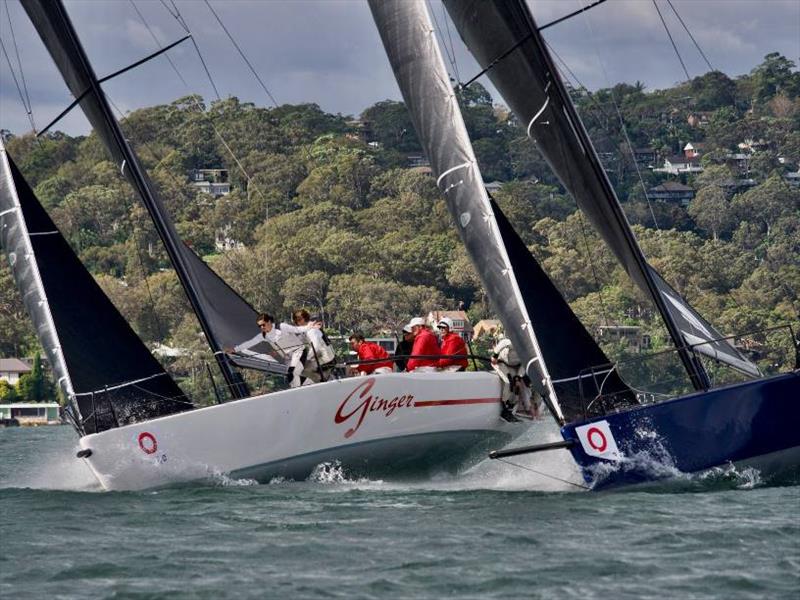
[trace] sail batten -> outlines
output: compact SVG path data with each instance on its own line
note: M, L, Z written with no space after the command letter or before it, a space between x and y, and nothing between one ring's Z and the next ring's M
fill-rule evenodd
M700 321L708 331L707 346L697 346L699 352L714 355L731 366L754 376L760 372L671 289L647 262L627 221L614 191L552 62L544 42L524 0L443 0L445 6L466 45L482 67L492 64L488 76L522 124L526 122L528 135L631 278L651 299L663 318L669 332L696 387L701 388L706 384L704 371L684 347L689 343L684 333L700 331L693 324ZM514 49L498 60L505 50L515 44Z

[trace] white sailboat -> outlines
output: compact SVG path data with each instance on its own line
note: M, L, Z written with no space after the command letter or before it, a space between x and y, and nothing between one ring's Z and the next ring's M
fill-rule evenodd
M222 350L252 337L257 313L178 238L176 231L148 177L121 132L62 3L33 0L23 5L71 90L124 176L131 182L150 213L234 398L230 402L197 409L147 350L79 262L4 150L0 162L0 237L24 300L69 406L67 411L80 436L79 458L87 463L106 490L143 489L225 473L267 481L274 477L304 478L318 463L336 461L353 474L408 475L458 469L481 457L491 447L511 440L529 425L503 418L501 379L493 373L413 373L335 380L251 397L236 365L251 366L254 359L231 357ZM468 246L473 256L488 262L487 277L498 278L497 296L519 321L527 318L495 224L486 221L493 237L492 246ZM475 209L489 205L462 122L457 128L462 156L470 162L471 189L459 201L476 202ZM461 120L457 104L450 93L440 98L454 120ZM281 367L262 361L260 368L281 373Z

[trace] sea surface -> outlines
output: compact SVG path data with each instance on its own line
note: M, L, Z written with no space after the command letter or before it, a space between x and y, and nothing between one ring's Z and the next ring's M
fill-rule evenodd
M464 474L411 483L349 479L334 466L322 469L306 482L278 481L263 485L222 477L201 483L148 492L101 492L87 467L75 457L78 439L69 427L0 428L0 598L575 598L586 599L653 598L800 599L800 485L765 486L757 472L726 469L635 490L596 493L584 491L568 457L563 453L511 458L515 465L487 460Z

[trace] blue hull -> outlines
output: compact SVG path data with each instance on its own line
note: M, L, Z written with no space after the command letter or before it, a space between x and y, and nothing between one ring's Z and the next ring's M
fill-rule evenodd
M778 475L800 471L800 373L795 372L680 397L666 402L638 407L614 414L566 425L560 430L564 439L576 441L570 452L581 467L585 478L595 489L653 481L684 473L694 473L721 465L739 463L768 470L761 475ZM619 463L587 454L580 442L576 427L605 420L623 457Z

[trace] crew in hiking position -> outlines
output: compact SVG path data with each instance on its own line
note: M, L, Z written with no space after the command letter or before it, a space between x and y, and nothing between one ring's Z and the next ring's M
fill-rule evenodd
M538 402L531 400L530 381L521 362L510 340L505 337L501 337L494 346L491 361L492 366L501 376L507 384L504 388L504 401L509 408L516 405L517 412L523 412L532 418L539 418Z

